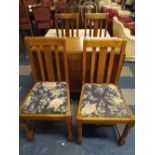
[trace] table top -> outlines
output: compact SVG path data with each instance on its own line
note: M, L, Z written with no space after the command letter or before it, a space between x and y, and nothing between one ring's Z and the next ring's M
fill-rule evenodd
M67 37L65 38L66 40L66 49L68 53L82 53L83 51L83 39L85 38L81 37Z
M56 30L57 29L49 29L47 33L44 35L47 37L57 37ZM84 33L85 29L78 29L79 33L78 31L79 35L79 37L84 37ZM108 29L106 33L106 38L110 38L110 33L109 35ZM102 28L102 33L101 37L105 38L104 35L105 30L103 29ZM89 34L89 30L87 28L86 34L87 32L87 36ZM58 30L60 35L61 37L61 29ZM74 29L74 34L76 34L76 29ZM71 29L69 33L70 33L71 36ZM93 35L93 31L92 29L92 33Z

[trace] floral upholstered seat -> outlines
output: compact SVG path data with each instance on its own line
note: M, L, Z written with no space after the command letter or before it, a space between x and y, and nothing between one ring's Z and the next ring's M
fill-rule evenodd
M26 100L26 103L22 111L24 113L31 113L38 114L36 113L43 114L63 114L67 112L68 108L68 104L66 86L66 82L37 82L32 89L31 93L30 94Z
M112 84L85 84L84 89L84 94L82 103L81 112L82 116L87 117L125 117L129 117L130 115L130 113L128 111L124 100L116 86Z

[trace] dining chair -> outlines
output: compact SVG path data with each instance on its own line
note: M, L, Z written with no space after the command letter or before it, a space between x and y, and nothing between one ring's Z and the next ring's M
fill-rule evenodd
M81 10L81 15L82 23L84 23L85 19L85 14L88 13L97 13L98 12L98 8L95 2L91 1L87 1L82 5Z
M54 5L56 9L56 12L59 13L63 13L64 11L64 6L67 4L68 0L53 0Z
M131 111L129 107L118 86L117 80L118 81L124 59L125 51L126 41L122 39L106 38L101 39L99 38L96 39L92 38L84 38L83 49L83 65L82 80L82 84L83 84L79 103L77 115L77 130L78 134L77 143L80 144L82 143L82 124L94 124L111 125L115 125L117 130L118 136L119 136L118 141L120 145L124 144L127 136L130 130L134 125L134 116ZM116 75L115 82L111 83L112 74L111 74L114 66L113 64L115 57L116 52L120 54L119 59L118 66L116 71ZM118 125L123 123L123 124L127 124L122 134L121 133ZM86 56L87 52L91 53L91 62L86 62ZM87 71L85 67L90 65L90 72ZM108 65L107 69L104 67Z
M41 5L45 6L49 6L50 7L53 5L52 0L41 0Z
M96 0L73 0L79 4L80 11L81 10L83 5L84 5L84 3L88 2L92 2L96 3Z
M52 27L53 23L50 12L50 7L48 6L40 6L42 5L38 6L32 7L32 13L36 22L36 27L39 29L48 29Z
M71 141L73 139L72 130L72 120L70 102L69 85L68 66L66 48L65 40L61 38L39 37L26 37L25 42L31 62L32 70L34 70L34 64L38 62L39 73L42 78L42 81L36 81L36 82L30 91L21 105L19 111L20 125L22 125L26 133L28 139L32 141L34 136L35 122L31 128L27 121L37 122L44 121L48 121L52 122L57 121L65 122L67 126L68 135L67 136L68 141ZM61 65L60 60L63 62L63 66ZM34 71L33 72L35 75Z
M30 31L31 35L33 35L32 27L28 12L28 8L22 5L20 5L19 8L19 29L22 31Z
M26 0L28 5L34 5L38 4L38 0Z
M57 37L64 37L64 36L68 37L72 36L70 37L78 37L79 20L79 14L77 13L57 13L59 14L55 14L55 19L56 31Z
M79 6L77 2L71 1L65 5L64 9L64 13L79 13Z
M96 3L96 0L74 0L77 2L78 1L80 6L82 6L84 3L88 2L92 2Z
M87 30L89 30L89 32L88 36L90 37L94 36L92 37L98 37L96 36L102 37L106 37L108 25L108 13L86 13L85 16L85 20L84 24L85 28L85 38L87 35Z

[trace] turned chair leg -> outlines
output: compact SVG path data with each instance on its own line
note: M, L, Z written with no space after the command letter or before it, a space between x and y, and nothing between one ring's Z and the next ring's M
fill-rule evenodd
M132 123L127 124L124 130L122 135L119 139L118 143L120 144L118 145L122 145L126 143L126 139L131 129L134 125L133 121Z
M28 140L33 141L34 139L34 132L32 128L31 130L25 120L21 119L20 120L20 125L22 125L28 139Z
M70 118L72 117L68 118L66 124L67 122L67 133L68 131L67 136L67 140L71 142L72 140L73 142L73 138L72 125L72 118Z
M77 138L77 144L82 144L82 123L78 123L77 126L77 135L78 133Z

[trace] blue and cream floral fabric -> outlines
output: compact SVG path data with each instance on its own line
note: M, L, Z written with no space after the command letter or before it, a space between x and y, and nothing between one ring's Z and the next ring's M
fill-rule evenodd
M106 85L100 84L85 84L84 90L84 94L82 103L81 112L82 116L87 117L129 117L130 113L128 111L124 102L125 102L120 93L115 85L111 84L104 84Z
M32 91L28 97L26 101L26 104L22 111L25 113L31 113L38 114L36 113L45 114L54 114L52 113L59 114L63 114L67 112L68 108L68 104L66 86L66 82L37 82L32 89Z

